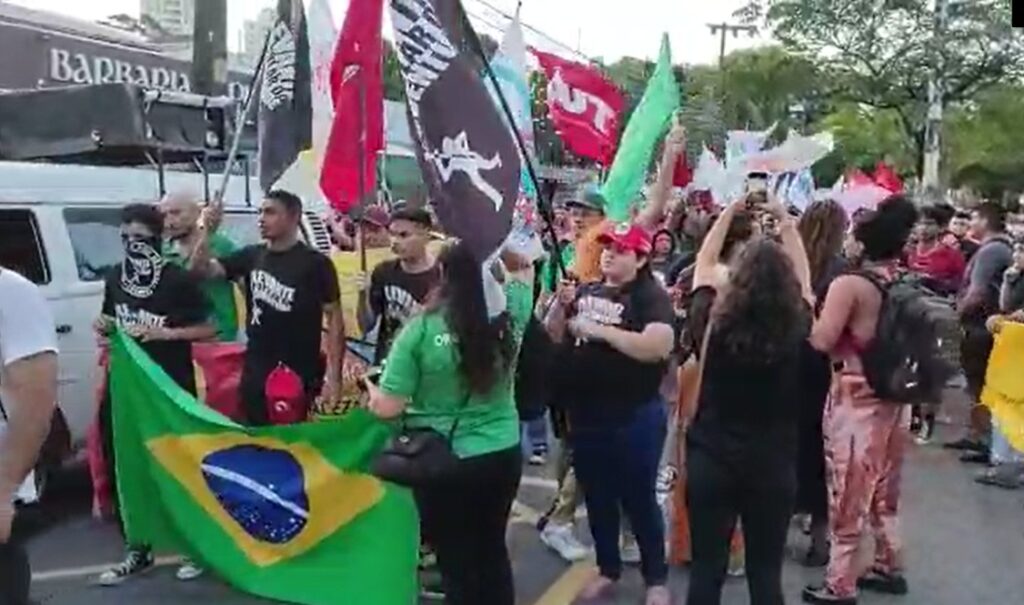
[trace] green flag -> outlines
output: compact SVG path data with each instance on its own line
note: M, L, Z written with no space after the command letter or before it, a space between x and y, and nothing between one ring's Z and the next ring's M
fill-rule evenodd
M112 338L111 383L118 491L127 541L190 556L241 590L263 597L307 605L408 605L416 600L418 521L411 493L365 473L368 463L389 437L388 428L361 409L340 419L285 426L248 428L237 425L199 402L180 388L128 337L120 332Z
M629 120L602 191L607 203L606 216L617 223L629 220L631 207L638 199L652 155L659 141L667 130L673 113L680 105L680 90L672 72L671 53L668 35L664 34L658 63L640 102Z

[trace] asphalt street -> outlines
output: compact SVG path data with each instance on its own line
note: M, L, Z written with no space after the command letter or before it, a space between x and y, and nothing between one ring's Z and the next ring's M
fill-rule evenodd
M976 468L962 465L952 453L934 445L913 447L904 475L903 517L910 596L899 598L862 594L861 603L872 605L1010 605L1024 602L1024 493L978 486L971 480ZM176 581L174 560L166 557L154 571L114 589L92 585L95 576L122 554L116 528L90 519L87 480L81 472L67 474L54 488L40 512L48 527L30 543L35 578L33 596L44 605L146 604L239 605L266 602L237 593L210 575L188 584ZM546 508L554 492L554 482L548 478L549 469L528 469L508 532L520 604L559 605L569 604L592 568L589 563L566 565L542 545L533 526L538 511ZM821 570L808 570L789 562L784 577L788 601L798 603L801 586L820 580ZM638 571L627 573L616 595L601 605L641 603L642 591ZM749 602L743 580L729 580L723 600L724 605L741 605ZM675 602L682 603L687 579L686 569L674 569L670 580ZM805 538L794 529L791 542L802 548ZM939 437L953 437L953 429L945 427ZM585 519L580 520L581 537L587 539Z

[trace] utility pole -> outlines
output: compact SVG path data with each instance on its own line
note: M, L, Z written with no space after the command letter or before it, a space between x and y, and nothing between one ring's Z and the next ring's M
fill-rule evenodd
M217 96L226 94L228 69L227 60L227 0L193 0L195 4L193 38L193 60L191 72L192 92L205 95Z
M940 57L936 57L936 63L930 78L928 88L928 110L923 153L922 188L926 195L938 198L941 194L941 179L940 172L941 162L942 132L945 84L942 75L943 65L939 65ZM950 8L948 0L935 0L935 14L934 35L936 42L935 49L941 45L948 25Z
M719 67L723 66L726 53L726 39L727 33L732 33L734 38L738 38L740 33L746 33L749 37L753 37L757 34L758 30L756 26L750 25L732 24L725 22L714 24L707 24L712 35L720 34L720 42Z

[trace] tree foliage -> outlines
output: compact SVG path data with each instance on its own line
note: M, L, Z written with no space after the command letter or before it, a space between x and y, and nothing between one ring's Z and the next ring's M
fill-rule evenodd
M1024 73L1024 34L1011 28L1010 3L1003 0L950 1L949 19L945 28L937 28L932 0L754 0L738 14L749 20L762 20L786 48L813 63L820 73L827 75L831 89L827 94L832 98L895 112L900 128L913 144L916 162L921 162L927 114L929 81L934 77L943 82L947 105L956 106L997 83L1021 78Z

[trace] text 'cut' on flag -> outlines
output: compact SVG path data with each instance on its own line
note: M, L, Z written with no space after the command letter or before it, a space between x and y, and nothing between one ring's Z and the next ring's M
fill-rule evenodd
M515 142L481 78L485 65L470 42L475 35L457 0L391 0L391 17L405 86L408 115L422 173L438 217L447 232L467 243L480 260L488 258L499 249L509 234L520 185L520 158Z

